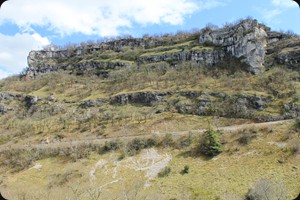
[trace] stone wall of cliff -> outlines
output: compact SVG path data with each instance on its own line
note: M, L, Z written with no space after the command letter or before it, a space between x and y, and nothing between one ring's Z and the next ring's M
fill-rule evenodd
M249 71L256 74L262 73L264 70L264 59L266 50L267 42L267 36L266 27L260 24L255 20L245 20L240 23L234 26L229 27L222 29L215 30L207 29L202 30L200 34L200 43L211 43L215 45L219 46L227 53L237 58L241 58L242 61L246 62L249 66Z
M163 38L156 37L132 38L123 39L102 43L55 51L48 50L36 51L30 51L28 58L28 67L25 74L29 78L33 78L38 75L54 71L63 70L77 74L94 74L107 77L110 71L124 67L129 67L133 65L140 65L152 63L163 62L171 64L187 61L191 61L201 66L205 66L210 67L215 66L227 56L237 58L248 65L248 71L254 74L259 74L265 71L265 64L269 67L275 65L285 65L291 68L299 68L300 64L300 42L299 38L292 39L284 34L270 31L270 28L258 23L257 20L247 19L240 22L235 25L230 26L220 29L212 29L208 27L201 30L197 35L196 39L192 40L188 36L186 41L176 41L176 36L168 36L168 42ZM126 50L130 51L126 55ZM115 56L110 57L110 53Z

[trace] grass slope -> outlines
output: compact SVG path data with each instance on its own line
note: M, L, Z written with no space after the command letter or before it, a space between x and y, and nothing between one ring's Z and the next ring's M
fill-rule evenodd
M263 179L267 179L277 183L282 183L288 192L290 199L298 194L300 188L299 163L299 152L292 152L292 145L299 142L299 133L294 127L294 123L292 121L270 126L262 126L222 133L223 153L211 159L191 154L196 144L182 149L174 148L160 148L156 149L159 155L163 156L169 155L172 159L168 165L172 172L166 177L150 179L151 187L143 187L148 181L147 171L137 170L133 167L142 166L148 166L142 158L148 156L143 152L132 157L126 157L119 161L119 152L100 155L92 153L87 157L73 162L62 157L42 159L34 163L43 166L37 169L33 168L26 169L16 173L12 173L5 168L1 169L2 191L10 199L40 199L41 195L45 199L95 199L98 194L100 199L125 199L126 195L130 199L225 199L229 197L233 199L241 199L256 182ZM241 144L238 139L245 133L255 135L248 144ZM188 173L184 175L180 173L186 164L190 169ZM94 178L91 178L91 170L93 173ZM195 134L193 137L198 138Z

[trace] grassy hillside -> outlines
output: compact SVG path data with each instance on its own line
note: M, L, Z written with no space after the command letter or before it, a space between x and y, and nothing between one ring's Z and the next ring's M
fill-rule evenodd
M116 51L93 52L82 57L75 57L58 61L62 65L74 62L130 62L130 65L109 70L109 76L104 77L93 74L74 74L67 70L47 73L31 79L20 76L13 76L0 81L0 190L7 199L62 199L225 199L250 199L254 194L267 195L270 199L281 196L277 199L291 199L299 194L300 189L299 162L300 127L299 123L300 103L300 72L271 63L273 54L268 55L268 70L260 75L254 75L245 71L245 65L236 59L228 58L216 66L209 68L187 61L174 63L170 61L135 65L131 62L139 58L192 50L210 50L216 47L194 45L198 35L182 34L176 37L166 36L156 40L155 44L145 49L133 48ZM258 188L270 188L271 193L265 193Z
M166 137L152 147L139 147L148 149L132 156L127 154L124 146L110 153L96 152L87 147L81 148L76 144L73 150L56 147L49 149L39 149L40 153L46 151L60 151L49 158L39 158L28 167L18 172L11 171L10 166L1 167L2 192L10 199L40 199L41 195L45 199L172 199L243 199L249 189L255 187L256 183L262 180L272 181L272 186L280 186L283 193L287 195L286 199L296 196L299 191L299 130L295 129L294 123L291 121L269 126L251 127L234 131L222 131L220 136L222 143L223 153L211 158L200 156L197 152L200 134L192 133L184 137L166 142ZM164 171L165 167L169 167L170 173L163 173L159 177L156 173ZM21 152L21 157L7 158L20 160L24 158ZM187 173L182 172L186 165L189 169ZM27 151L36 154L35 150L31 149ZM76 159L73 154L78 154ZM70 155L66 152L71 151Z

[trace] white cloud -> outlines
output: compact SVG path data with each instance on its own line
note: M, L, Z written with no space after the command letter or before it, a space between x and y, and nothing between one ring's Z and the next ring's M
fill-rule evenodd
M62 35L76 33L80 33L89 35L94 34L102 36L110 36L119 34L120 28L131 28L135 22L141 25L156 24L161 24L165 23L173 25L179 25L183 23L185 18L198 10L209 9L221 5L220 0L204 0L200 1L192 0L85 0L32 0L15 0L5 2L0 13L0 24L7 22L16 24L24 30L34 29L34 26L43 26Z
M291 0L270 0L271 4L274 7L272 8L258 8L257 10L261 13L262 19L266 20L266 22L274 24L279 24L281 23L281 19L278 16L282 15L285 11L286 13L288 9L293 7L297 7L297 3Z
M30 50L35 49L39 49L46 45L51 44L47 38L43 37L36 33L31 34L27 33L19 34L19 33L13 36L5 35L0 33L0 67L1 65L0 72L0 79L10 74L16 74L21 72L21 70L27 66L27 57Z
M275 18L282 13L282 10L278 9L273 9L271 10L264 10L263 13L263 19L264 19L268 22L270 22Z
M10 75L8 74L10 73L8 73L0 68L0 79L2 79Z
M279 7L284 7L288 8L293 7L297 7L297 3L291 0L271 0L272 4Z

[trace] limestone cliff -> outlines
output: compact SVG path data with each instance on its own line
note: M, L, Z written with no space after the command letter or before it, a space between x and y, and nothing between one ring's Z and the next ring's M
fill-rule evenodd
M95 74L99 76L105 77L109 76L110 71L121 68L136 65L142 65L163 62L167 64L176 66L178 62L190 61L201 67L213 67L218 65L224 58L233 57L248 65L248 71L254 74L259 74L265 71L265 66L270 67L274 65L284 65L291 68L299 68L300 58L300 42L299 38L292 37L285 34L270 31L270 28L258 23L257 20L245 19L234 25L225 27L220 29L214 29L207 27L196 33L187 33L180 39L175 35L167 35L158 37L129 38L94 44L88 44L81 46L59 50L53 50L31 51L28 57L28 67L26 71L26 76L30 78L53 71L62 70L79 75L84 74Z
M266 27L260 24L255 20L245 20L240 23L234 26L228 27L221 29L216 30L206 29L202 30L200 34L200 43L208 42L221 47L227 53L235 57L240 58L249 65L249 71L258 74L264 72L264 65L265 49L267 45L267 36Z

